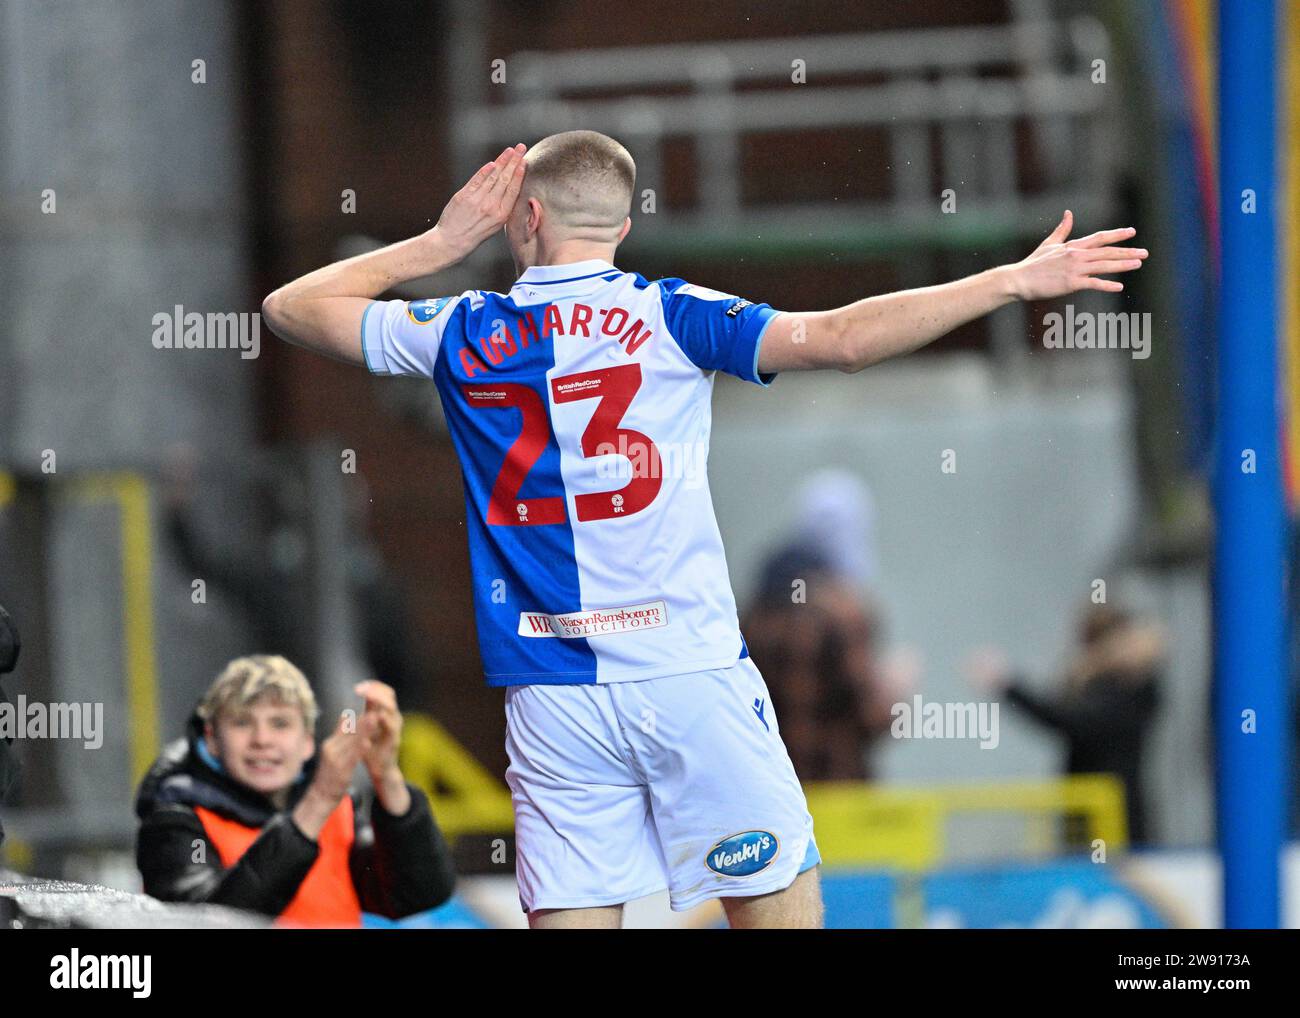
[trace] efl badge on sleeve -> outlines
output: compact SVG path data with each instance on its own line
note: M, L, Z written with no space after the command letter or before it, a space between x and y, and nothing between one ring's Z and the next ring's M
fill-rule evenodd
M426 324L433 320L438 314L455 299L451 297L415 300L408 303L408 315L415 324Z

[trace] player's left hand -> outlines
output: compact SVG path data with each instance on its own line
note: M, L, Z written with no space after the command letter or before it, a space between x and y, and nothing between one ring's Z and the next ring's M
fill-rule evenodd
M1123 282L1097 277L1131 271L1140 268L1148 253L1147 249L1111 246L1132 238L1136 231L1131 227L1099 232L1067 242L1073 226L1073 214L1067 209L1059 225L1027 258L1009 267L1015 294L1020 300L1044 300L1059 297L1085 289L1119 292L1123 290Z
M505 150L492 162L486 164L453 196L444 209L434 230L445 245L461 258L467 257L483 242L498 233L513 209L521 189L525 172L524 154L526 146L521 142Z

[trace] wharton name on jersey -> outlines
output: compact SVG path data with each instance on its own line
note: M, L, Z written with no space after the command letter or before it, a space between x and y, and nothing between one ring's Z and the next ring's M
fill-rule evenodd
M761 339L776 310L675 278L652 281L599 260L528 268L506 295L476 290L428 301L374 301L363 318L362 339L367 365L376 374L425 376L435 382L464 477L477 629L487 680L491 685L617 682L714 669L746 656L708 485L665 467L657 448L708 448L713 381L718 369L765 387L774 377L756 372Z
M458 353L467 378L488 371L487 365L500 366L504 359L515 356L539 341L549 341L556 335L574 336L589 339L607 339L619 343L627 354L633 354L652 334L641 319L631 320L629 312L623 308L594 308L586 304L576 302L566 309L550 303L542 313L540 326L533 311L520 311L512 328L503 319L493 323L492 335L478 338L475 344L482 357L470 346L462 347Z

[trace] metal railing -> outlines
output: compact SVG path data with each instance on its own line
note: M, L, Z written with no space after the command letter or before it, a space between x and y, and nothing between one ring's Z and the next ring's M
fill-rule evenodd
M777 253L829 251L880 255L939 245L962 249L1018 240L1069 204L1104 215L1113 206L1106 124L1107 85L1091 81L1092 62L1109 58L1109 39L1098 21L1083 16L1066 21L1030 20L1004 25L840 35L818 35L743 42L518 53L505 60L504 103L471 105L457 115L451 134L458 177L472 173L484 151L518 140L576 128L600 130L622 139L638 162L639 188L661 192L665 141L684 137L693 143L698 200L695 209L664 209L640 218L627 246ZM886 133L890 193L884 201L744 204L742 149L747 136L825 129L879 128ZM1019 172L1026 137L1041 170L1043 186L1031 190ZM962 216L936 216L942 188L957 190ZM791 82L798 61L806 71L807 84ZM872 83L841 83L852 76Z

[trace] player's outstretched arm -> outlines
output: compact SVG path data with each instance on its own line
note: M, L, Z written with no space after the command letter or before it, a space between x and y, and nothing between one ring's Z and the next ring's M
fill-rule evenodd
M484 165L448 203L435 227L417 237L318 269L274 291L262 303L263 318L276 334L293 344L351 363L364 364L361 340L361 323L366 308L375 298L400 283L434 274L463 260L502 227L514 205L523 182L525 145L519 144L503 151L494 161Z
M1145 249L1111 246L1132 238L1134 228L1112 229L1067 242L1073 223L1072 213L1067 210L1057 228L1025 259L949 283L871 297L838 309L816 312L782 312L768 325L760 348L759 372L824 369L854 372L892 356L910 352L1014 300L1049 300L1085 289L1119 292L1123 283L1098 277L1139 269L1148 253Z

